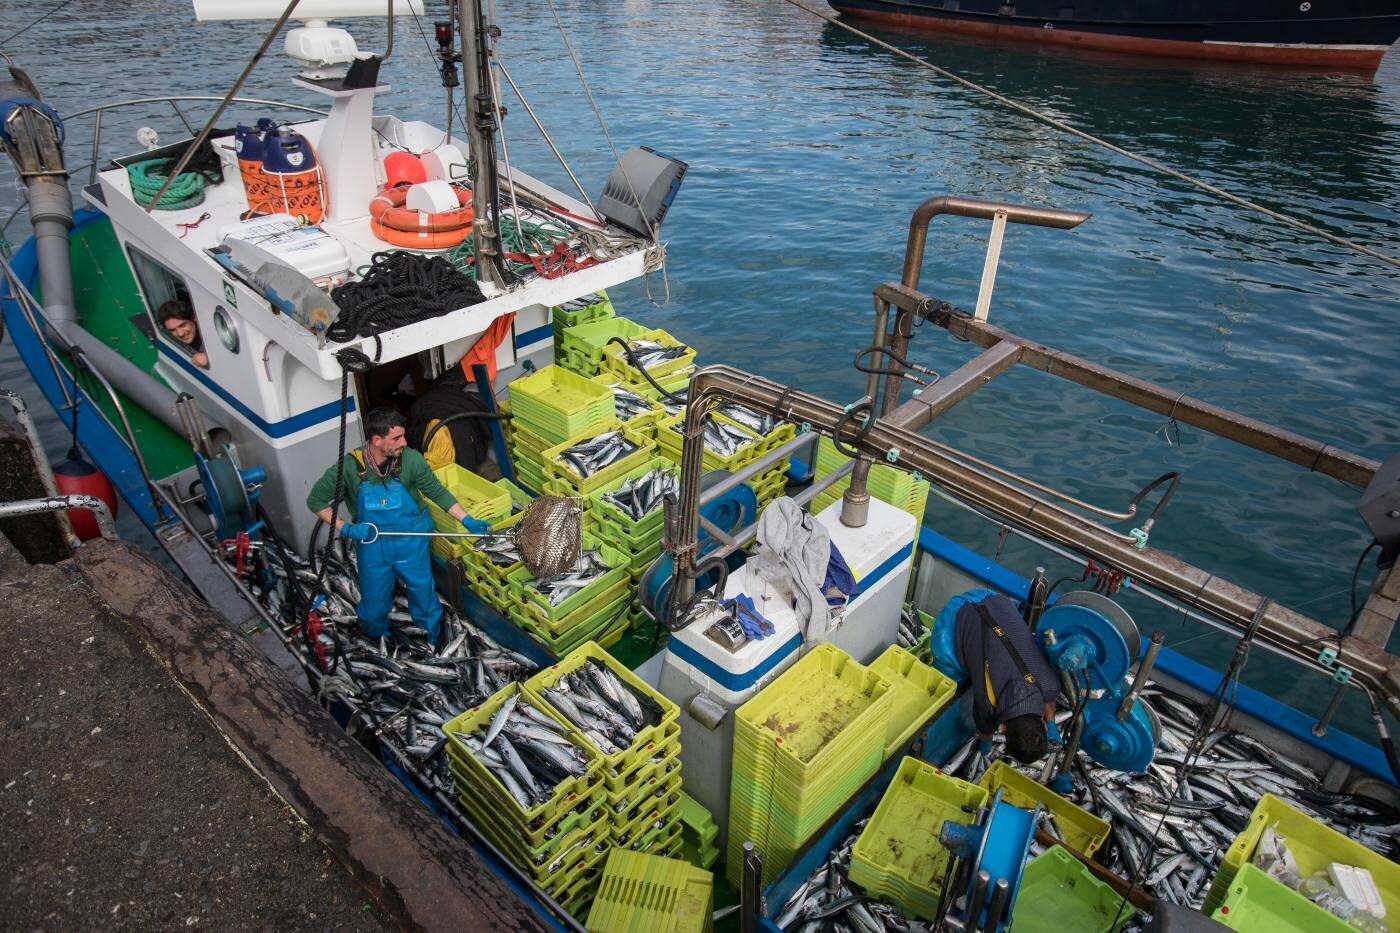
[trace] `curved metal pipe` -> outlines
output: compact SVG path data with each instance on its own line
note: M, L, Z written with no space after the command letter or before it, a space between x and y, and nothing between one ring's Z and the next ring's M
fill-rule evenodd
M928 229L934 217L944 214L988 220L1004 214L1007 222L1060 229L1072 229L1090 217L1091 213L1010 204L944 195L929 198L919 206L911 217L901 281L906 288L916 289L919 285ZM908 345L912 332L913 314L901 308L895 319L893 335L889 335L889 346L902 357L907 355ZM886 376L883 401L878 410L882 416L889 414L898 404L900 381ZM875 336L878 344L886 342L884 332Z
M104 539L115 540L117 536L112 515L106 503L96 496L83 494L70 494L0 503L0 519L14 517L55 512L65 512L69 509L89 509L94 513L101 535Z

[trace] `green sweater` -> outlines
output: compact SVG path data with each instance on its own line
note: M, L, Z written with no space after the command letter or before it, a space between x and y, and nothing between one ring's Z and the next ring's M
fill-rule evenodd
M398 478L413 495L420 506L425 497L447 512L457 501L435 476L421 453L406 446L400 458L401 467ZM345 456L342 480L343 494L342 505L347 511L352 521L359 521L356 512L360 482L360 465L352 451ZM337 468L332 464L313 486L307 498L307 506L314 514L331 507L335 489ZM373 469L367 469L365 481L384 484L385 480L377 476Z

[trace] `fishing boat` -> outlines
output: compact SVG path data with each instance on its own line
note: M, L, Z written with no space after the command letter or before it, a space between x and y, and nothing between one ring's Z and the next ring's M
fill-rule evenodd
M1080 5L1057 3L1001 2L997 0L830 0L830 6L844 16L895 26L986 38L1146 56L1219 60L1253 64L1334 68L1373 72L1400 34L1400 10L1392 0L1365 0L1342 7L1297 3L1243 3L1205 7L1166 2Z
M1399 917L1396 760L1384 717L1400 715L1400 662L1384 650L1400 605L1398 459L1379 464L1037 343L990 323L990 300L1007 223L1067 231L1091 219L1079 211L936 196L913 213L901 281L877 285L871 343L857 357L866 395L849 405L698 357L705 352L618 313L605 291L662 267L660 228L686 165L648 149L625 153L598 197L562 193L510 164L494 133L503 68L492 65L492 26L476 1L436 27L445 85L454 86L460 61L472 112L464 133L374 112L378 64L327 18L385 13L379 0L304 0L286 49L304 66L298 84L330 98L327 114L228 95L201 133L94 164L72 212L62 124L88 114L58 115L15 65L1 92L5 147L28 190L34 236L5 262L4 327L54 411L222 622L255 638L471 847L541 924L564 929L708 929L716 901L733 900L744 928L951 929L1177 927L1212 916L1244 930L1339 924L1339 910L1372 931ZM1157 549L1151 535L1179 477L1155 477L1125 506L1087 503L928 438L919 431L995 377L1025 365L1350 484L1384 561L1345 633ZM312 479L360 441L360 415L424 383L456 374L490 433L488 464L439 467L441 479L490 536L471 539L443 512L432 558L448 621L440 644L402 619L391 639L369 640L357 628L353 556L325 537L305 503ZM1028 768L974 735L969 698L941 641L960 606L995 595L1012 600L1058 668L1064 689L1050 756ZM969 312L919 290L925 242L936 217L989 224L989 247L976 308ZM1196 663L1133 620L1158 607L1227 635L1237 644L1221 671ZM1316 717L1238 682L1251 650L1275 655L1333 701ZM788 533L836 550L849 571L843 587L800 597L778 538ZM569 573L536 575L529 516L564 502L576 526ZM965 513L1021 539L1037 554L1027 565L974 551L940 532ZM911 342L942 331L981 352L942 377L912 360ZM282 4L199 2L201 17L277 17ZM1331 723L1357 697L1374 716L1376 736L1352 736ZM172 300L190 307L200 338L156 315ZM1328 866L1368 875L1342 906ZM215 130L227 105L263 118ZM662 893L638 900L639 878Z

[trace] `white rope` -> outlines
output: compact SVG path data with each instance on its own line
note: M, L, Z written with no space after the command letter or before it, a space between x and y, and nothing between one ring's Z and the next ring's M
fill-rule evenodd
M908 60L1050 126L1090 142L1226 200L1262 214L1294 228L1320 237L1338 245L1380 261L1393 267L1400 268L1400 258L1383 253L1354 241L1328 232L1314 225L1266 207L1175 169L1151 158L1130 151L1041 112L881 40L835 17L810 8L795 0L784 0L802 11L848 31L902 58Z

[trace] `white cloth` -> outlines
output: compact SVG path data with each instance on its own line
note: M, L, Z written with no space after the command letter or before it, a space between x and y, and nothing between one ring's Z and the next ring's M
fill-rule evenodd
M758 544L747 564L760 578L790 591L794 600L794 609L806 642L815 643L825 640L830 620L829 610L822 588L830 558L830 542L828 530L789 497L782 497L769 504L760 517L756 535Z

